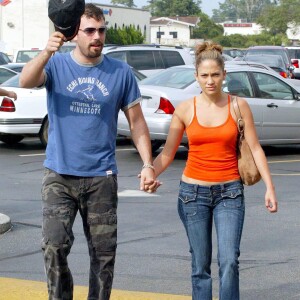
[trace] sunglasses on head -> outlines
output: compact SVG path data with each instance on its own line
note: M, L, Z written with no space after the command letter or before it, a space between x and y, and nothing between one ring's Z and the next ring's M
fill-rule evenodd
M91 36L95 34L96 32L96 31L100 34L101 34L105 33L106 29L106 26L101 26L103 27L96 28L90 27L83 29L78 29L82 31L87 35Z

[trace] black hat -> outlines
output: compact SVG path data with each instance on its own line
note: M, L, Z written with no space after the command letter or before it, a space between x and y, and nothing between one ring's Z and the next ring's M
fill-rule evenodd
M68 41L73 39L76 35L78 31L80 23L81 17L85 10L85 0L49 0L48 9L48 15L51 20L54 24L55 30L61 32L65 36Z

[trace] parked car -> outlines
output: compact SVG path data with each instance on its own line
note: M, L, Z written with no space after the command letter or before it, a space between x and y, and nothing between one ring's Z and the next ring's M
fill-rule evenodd
M222 56L225 62L226 61L232 61L235 59L229 55L228 55L224 53L223 52Z
M287 49L291 59L291 61L294 67L294 75L296 79L300 79L300 46L296 47L295 46L293 47L286 47L286 49Z
M48 125L49 127L47 112L46 88L38 88L28 89L19 87L19 74L0 85L0 87L16 92L18 97L16 101L7 97L0 97L0 141L10 145L15 144L23 140L25 136L38 136L42 144L46 147L48 140ZM136 70L132 69L133 72L137 81L144 79L145 75Z
M10 63L8 64L0 65L0 84L1 84L6 81L20 72L21 72L22 68L23 68L24 64L20 63Z
M274 72L276 72L273 69L266 65L262 63L250 61L241 60L237 60L233 59L235 60L225 61L225 67L230 66L239 66L237 65L243 66L247 65L246 66L259 68L267 70Z
M282 77L286 78L290 78L290 72L283 60L281 56L279 55L259 54L261 55L248 55L244 57L244 61L258 62L266 65L273 69L275 71L279 73Z
M104 47L103 52L105 55L124 61L134 68L142 73L147 76L158 72L162 70L173 66L189 64L193 64L193 59L190 53L181 47L179 48L175 47L151 46L133 46L126 46Z
M17 51L16 52L14 56L13 62L18 63L26 63L32 59L39 54L42 50L37 48L33 48L29 49L20 49Z
M260 68L253 67L246 65L229 65L225 67L227 71L226 79L223 85L223 91L243 97L249 102L252 110L259 139L262 145L300 143L300 86L294 85L275 72ZM139 84L143 100L141 105L147 124L149 128L153 151L157 150L165 141L167 137L172 115L178 103L194 96L201 92L200 87L194 76L195 70L195 65L188 65L169 68L157 74L140 81ZM124 113L119 113L118 134L122 136L130 137L130 133ZM181 144L187 144L187 139L185 135Z
M222 53L223 51L223 55L224 54L231 56L233 58L239 57L243 57L245 53L245 51L240 49L233 48L231 49L223 49Z
M10 58L9 57L6 53L0 52L0 65L7 64L11 62Z
M60 47L59 52L62 53L70 52L75 49L76 45L76 43L74 42L67 42L65 43Z
M2 84L0 87L5 89L14 91L19 98L15 101L7 97L0 97L0 141L9 144L15 144L21 141L26 136L39 136L42 144L46 145L48 138L48 123L46 101L46 92L45 88L38 88L28 89L19 87L19 74L18 74Z
M252 46L254 47L249 47L246 51L245 56L252 55L270 54L271 55L280 55L283 59L284 62L286 66L289 71L290 75L291 76L288 77L293 78L293 72L294 68L291 63L291 59L288 52L286 48L281 46Z

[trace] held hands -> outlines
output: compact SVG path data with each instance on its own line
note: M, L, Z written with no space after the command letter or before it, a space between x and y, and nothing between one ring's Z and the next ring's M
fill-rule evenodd
M150 193L152 193L156 192L157 188L162 184L161 182L155 179L155 171L152 165L146 166L148 165L144 165L142 169L140 174L138 174L138 178L140 178L140 190Z

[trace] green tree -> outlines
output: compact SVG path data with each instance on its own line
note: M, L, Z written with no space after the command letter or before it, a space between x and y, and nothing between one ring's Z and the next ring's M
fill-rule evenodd
M149 9L153 17L154 16L174 16L178 15L179 16L198 15L201 11L200 6L202 1L200 0L192 1L194 0L150 0L148 1L149 5L143 7L143 8Z
M219 9L214 9L212 19L217 23L229 21L235 21L238 19L243 19L249 22L254 22L255 20L260 14L263 8L271 4L273 0L225 0L224 3L219 3Z
M136 7L136 5L135 5L133 0L111 0L111 3L114 4L120 4L130 8Z
M123 28L119 28L115 29L116 28L111 27L107 30L106 39L106 43L109 44L127 45L132 44L142 44L144 41L144 37L140 30L135 29L133 26L127 26Z
M279 34L274 36L271 33L265 32L262 33L257 35L247 35L235 34L227 36L222 35L215 38L213 40L218 43L224 47L236 48L240 48L245 49L251 46L260 45L280 45L284 42L285 43L287 43L287 39L285 35Z
M285 34L288 28L288 25L291 24L295 27L300 25L300 7L299 0L280 0L278 4L274 4L266 6L263 10L260 16L257 21L265 30L274 35L279 34Z
M192 38L197 39L213 39L218 36L223 35L224 31L223 27L220 25L215 24L206 14L202 13L199 14L200 20L199 24L198 22L198 27L193 30Z

